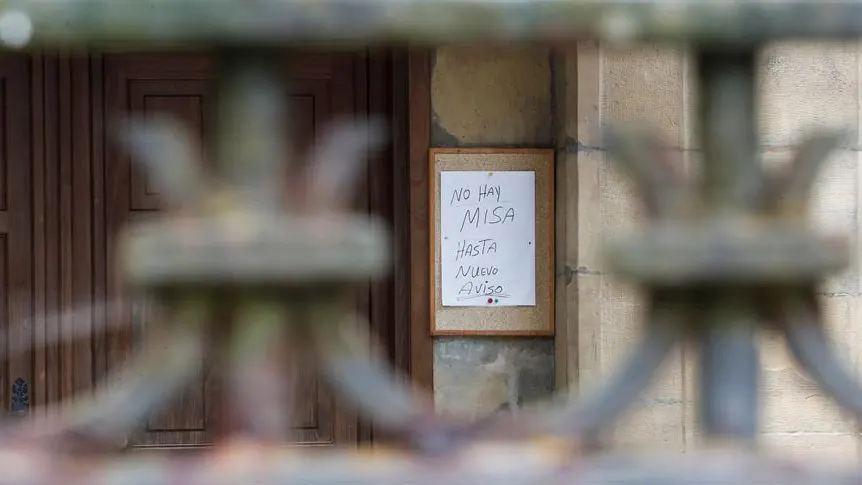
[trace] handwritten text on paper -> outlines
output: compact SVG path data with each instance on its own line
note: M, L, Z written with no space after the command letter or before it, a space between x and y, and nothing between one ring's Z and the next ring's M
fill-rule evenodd
M444 171L440 173L441 187L440 196L441 280L442 306L535 306L535 171Z

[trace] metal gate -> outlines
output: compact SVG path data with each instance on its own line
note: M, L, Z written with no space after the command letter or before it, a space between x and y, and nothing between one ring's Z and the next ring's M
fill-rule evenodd
M438 485L577 483L613 484L862 483L862 469L820 468L765 455L757 449L758 354L753 335L763 329L783 335L800 365L845 409L862 417L862 389L842 367L829 347L815 293L816 283L848 262L845 242L818 237L806 224L805 209L818 168L842 136L827 132L802 142L789 171L766 174L758 160L754 56L765 43L786 38L862 37L862 1L531 0L0 0L0 42L8 49L51 47L165 48L207 46L219 52L217 135L208 151L215 159L208 172L193 155L184 129L168 120L129 120L116 128L136 158L153 176L173 210L159 220L136 225L125 234L124 259L129 283L158 297L168 317L156 328L160 338L130 363L104 391L35 423L15 420L0 431L0 485L50 484L163 485L275 484ZM555 403L514 423L454 424L425 413L412 393L366 353L351 316L339 310L350 286L387 271L387 227L347 213L347 192L362 161L355 156L379 141L374 125L343 125L314 160L285 162L284 82L273 61L297 45L340 47L383 43L424 44L483 41L543 42L558 46L581 38L606 41L688 43L696 64L704 164L698 179L684 177L652 156L654 140L640 132L609 132L613 155L635 181L649 210L650 223L641 234L612 246L608 256L616 271L640 283L650 303L643 339L619 374L587 398ZM709 437L706 451L682 457L591 451L586 444L625 410L676 344L696 345L701 355L699 418ZM403 437L412 446L388 451L302 452L279 443L290 420L278 343L287 337L313 351L327 379L379 425ZM196 375L203 351L212 351L228 384L236 433L201 455L163 457L108 454L109 448ZM235 321L216 323L207 316L224 291L236 297ZM285 211L276 182L291 171L290 207Z

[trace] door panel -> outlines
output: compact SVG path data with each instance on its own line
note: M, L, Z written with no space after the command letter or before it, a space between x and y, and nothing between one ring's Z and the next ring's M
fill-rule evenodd
M130 111L137 113L170 115L183 123L189 130L196 131L198 136L202 136L204 130L209 128L205 125L205 114L210 108L204 104L210 99L204 95L208 84L201 80L157 80L153 79L141 80L133 79L128 81L128 104ZM149 179L149 175L138 170L130 170L130 211L160 210L156 189Z
M122 364L136 347L143 335L135 330L145 333L148 320L155 317L154 310L146 301L132 302L130 296L125 294L121 278L122 269L116 266L117 234L128 222L154 216L161 207L156 189L148 179L148 174L137 169L113 141L112 133L103 133L106 144L106 192L108 196L106 215L107 241L106 267L108 276L107 301L128 301L119 317L125 331L107 335L108 348L113 350L106 357L109 372ZM107 57L103 60L106 91L103 96L106 117L110 119L129 113L144 115L164 113L176 116L193 132L202 132L207 99L205 93L207 84L194 60L189 58L189 72L183 78L183 72L175 67L162 78L154 77L137 63L124 57ZM212 432L207 419L212 412L217 400L213 384L203 371L200 378L173 400L168 407L150 418L145 428L132 438L133 445L159 446L182 446L207 444L212 441Z
M121 113L170 114L183 121L189 130L201 136L209 128L207 115L216 101L210 93L211 61L201 56L114 56L105 58L105 112L108 117ZM348 114L353 111L352 62L333 56L308 57L309 64L291 79L291 103L296 114L292 127L298 140L314 140L323 125L336 114ZM199 380L188 389L167 409L149 421L147 429L134 438L134 444L141 446L178 446L207 444L213 440L215 423L219 413L214 381L205 371ZM357 438L356 415L340 408L306 363L293 362L288 373L298 376L295 424L288 441L317 445L355 443ZM147 175L131 164L122 149L109 141L106 152L106 193L110 194L107 205L108 257L116 253L116 233L129 221L152 215L161 208L157 191L148 180ZM135 344L132 332L119 332L107 346L115 351L107 357L109 367L117 365L128 356ZM127 297L119 277L120 270L110 258L107 263L108 278L107 297L109 301ZM126 323L143 320L145 327L149 309L144 305L129 304L122 317ZM299 146L303 151L310 146Z
M206 421L217 398L215 389L205 367L196 382L174 399L170 406L151 417L144 432L138 434L133 442L150 445L188 445L203 444L211 440ZM205 81L192 79L126 79L127 93L126 110L118 106L115 112L125 111L145 115L169 115L174 117L193 133L201 135L205 127L204 122L208 98L204 95L207 85ZM116 213L116 223L123 225L136 216L140 217L161 209L157 189L150 181L149 174L139 170L125 158L122 163L127 171L128 181L127 192L129 196L128 211L124 218L121 210ZM130 303L131 322L140 323L145 332L147 323L158 316L152 313L153 308L145 303ZM144 335L134 333L133 345L139 342ZM112 212L120 207L112 205ZM108 80L114 81L109 71ZM107 105L114 110L112 104Z
M33 268L31 201L32 187L30 182L31 170L28 160L30 151L29 73L27 57L19 56L6 56L0 59L0 319L8 331L12 344L21 339L25 343L33 330L32 322ZM30 390L34 382L34 375L31 356L26 354L14 355L4 362L3 372L0 372L0 410L5 415L12 411L26 411L30 403Z

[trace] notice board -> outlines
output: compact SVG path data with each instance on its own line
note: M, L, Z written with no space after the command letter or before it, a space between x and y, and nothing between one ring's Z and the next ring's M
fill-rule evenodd
M432 309L431 332L436 335L552 335L554 330L554 212L554 152L550 149L431 149L429 154L430 172L430 236Z

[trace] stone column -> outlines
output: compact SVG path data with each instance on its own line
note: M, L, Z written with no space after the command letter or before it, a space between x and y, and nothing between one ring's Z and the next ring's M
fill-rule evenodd
M552 147L554 136L552 114L553 96L550 53L548 49L518 47L506 48L482 46L443 48L436 51L432 64L432 147ZM479 418L499 410L517 411L522 405L548 396L554 388L554 338L539 338L439 337L434 340L434 391L437 410L441 412L453 412Z

